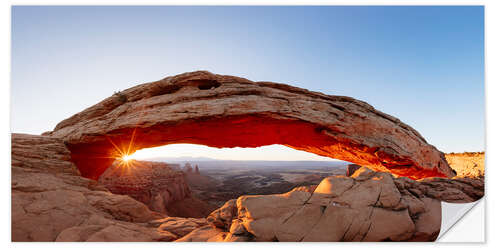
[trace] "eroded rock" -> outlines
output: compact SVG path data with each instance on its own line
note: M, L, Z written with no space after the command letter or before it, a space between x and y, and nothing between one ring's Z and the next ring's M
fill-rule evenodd
M184 236L196 229L204 226L208 225L205 218L190 218L172 217L168 217L154 222L162 222L158 227L158 231L164 231L169 232L175 234L179 238Z
M165 214L169 214L168 208L176 202L191 197L191 191L187 183L183 172L173 170L168 164L160 162L155 162L131 160L126 162L121 162L117 161L101 175L98 181L101 184L113 193L128 195L145 204L152 210Z
M255 82L238 77L213 74L205 71L198 71L170 77L154 82L144 84L122 91L83 111L61 122L48 134L63 139L71 152L72 158L84 177L97 179L123 151L131 153L142 148L177 143L201 144L213 147L255 147L274 144L280 144L320 155L348 161L380 171L388 171L398 175L418 179L426 177L451 177L455 174L448 165L443 154L433 146L428 144L418 132L398 119L377 110L368 104L350 97L327 95L282 84L267 82Z
M404 177L397 178L386 172L375 172L362 166L351 177L341 176L326 177L311 193L309 188L297 188L287 193L278 195L260 195L242 196L236 200L237 215L233 212L227 214L223 221L218 215L222 211L216 211L207 219L211 225L218 230L218 236L226 233L224 241L434 241L439 234L441 221L441 201L466 202L479 198L482 187L477 184L478 180L470 180L431 178L417 181ZM235 209L232 201L224 206L226 211ZM441 191L439 196L429 186L438 187Z
M145 205L126 195L115 195L95 181L79 176L77 168L70 160L69 152L60 139L29 135L12 134L12 241L231 241L432 241L439 235L441 215L440 201L455 202L468 202L477 200L484 195L484 179L459 177L451 178L427 178L417 181L404 177L397 178L388 173L373 171L367 168L359 168L351 177L333 176L326 178L317 186L301 187L284 194L242 196L236 200L231 200L204 219L167 217L152 211ZM44 157L50 162L45 162Z
M95 181L76 175L78 171L76 167L70 160L70 154L61 140L44 136L17 134L12 134L12 225L12 241L60 241L113 240L141 241L148 240L161 240L163 236L157 233L156 228L149 228L138 223L163 218L160 214L151 211L143 204L128 196L112 194Z

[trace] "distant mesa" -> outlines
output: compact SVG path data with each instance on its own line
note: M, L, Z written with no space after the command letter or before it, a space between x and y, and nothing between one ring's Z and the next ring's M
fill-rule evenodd
M218 148L229 147L257 147L266 145L279 144L319 155L350 162L376 170L417 179L428 177L451 177L455 175L445 159L444 154L431 145L414 129L396 118L377 110L368 104L350 97L328 95L279 83L265 82L255 82L239 77L213 74L205 71L197 71L169 77L161 80L132 87L108 98L57 124L54 130L45 134L62 139L70 150L72 159L84 177L96 179L114 162L113 157L124 151L134 152L140 149L178 143L200 144Z

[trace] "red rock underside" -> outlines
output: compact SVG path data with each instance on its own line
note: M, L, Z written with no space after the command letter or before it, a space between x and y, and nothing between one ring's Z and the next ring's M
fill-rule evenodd
M88 139L93 143L83 144L68 144L73 160L84 177L96 179L107 169L120 154L117 148L124 152L132 153L139 149L179 143L199 144L217 148L246 147L256 147L275 144L279 144L320 155L351 162L364 166L368 166L377 171L387 171L400 176L407 176L413 179L418 179L426 177L447 177L436 170L425 170L416 165L411 159L406 159L399 156L384 153L377 148L353 144L351 140L339 138L335 140L325 134L330 131L307 122L273 119L247 115L248 116L214 117L181 122L173 124L161 124L146 128L139 127L113 131L105 137L97 136Z

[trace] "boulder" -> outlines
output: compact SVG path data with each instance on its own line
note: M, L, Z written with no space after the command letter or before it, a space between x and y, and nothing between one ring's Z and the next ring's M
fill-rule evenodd
M236 199L232 199L232 200L227 201L223 206L218 209L214 210L207 218L207 222L214 227L229 230L230 227L233 220L237 215L238 211L237 213Z

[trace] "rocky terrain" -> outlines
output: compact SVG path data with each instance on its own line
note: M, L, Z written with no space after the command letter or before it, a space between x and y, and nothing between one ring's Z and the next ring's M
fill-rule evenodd
M69 152L62 140L45 136L18 134L12 134L12 241L138 241L169 240L173 239L170 234L161 232L144 224L152 220L163 218L161 214L149 210L147 206L126 195L117 195L113 194L93 180L81 177L75 165L70 161L71 157Z
M388 173L377 173L362 167L349 177L339 175L325 178L318 187L302 187L281 195L248 195L230 201L205 219L171 217L152 211L144 204L126 195L113 194L96 181L79 176L78 170L71 161L71 154L62 141L54 137L17 134L12 134L12 241L210 241L299 240L303 241L312 240L432 240L440 229L437 222L440 200L451 202L470 202L483 196L483 179L463 178L431 178L415 181L405 177L395 178ZM300 228L314 229L314 234L306 234ZM387 226L388 222L399 227Z
M441 201L454 202L470 202L483 196L482 181L462 178L432 178L415 181L405 177L396 178L389 173L375 172L363 166L350 177L338 175L326 178L317 186L301 187L284 194L272 195L247 195L229 201L219 209L215 211L207 218L209 225L197 229L177 241L432 241L439 235L441 220Z
M450 156L450 166L442 152L430 145L411 127L363 102L347 97L326 95L282 84L250 81L242 78L212 74L208 72L192 72L137 86L119 93L59 123L54 130L41 135L11 134L12 241L396 241L433 241L439 233L441 216L440 201L459 203L474 201L484 196L484 179L460 169L480 168L474 157L463 162L455 155ZM302 186L282 194L260 195L244 195L230 200L204 218L183 218L172 215L200 207L185 183L203 180L194 168L186 168L188 179L182 179L178 169L163 165L156 169L155 163L145 163L143 168L120 168L112 164L115 160L140 148L163 145L170 143L195 143L218 147L246 146L253 147L277 143L325 156L346 160L364 167L351 167L348 174L328 176L317 185ZM269 181L284 177L269 174ZM125 190L128 195L114 194L110 189L117 193ZM322 175L308 177L316 180Z

